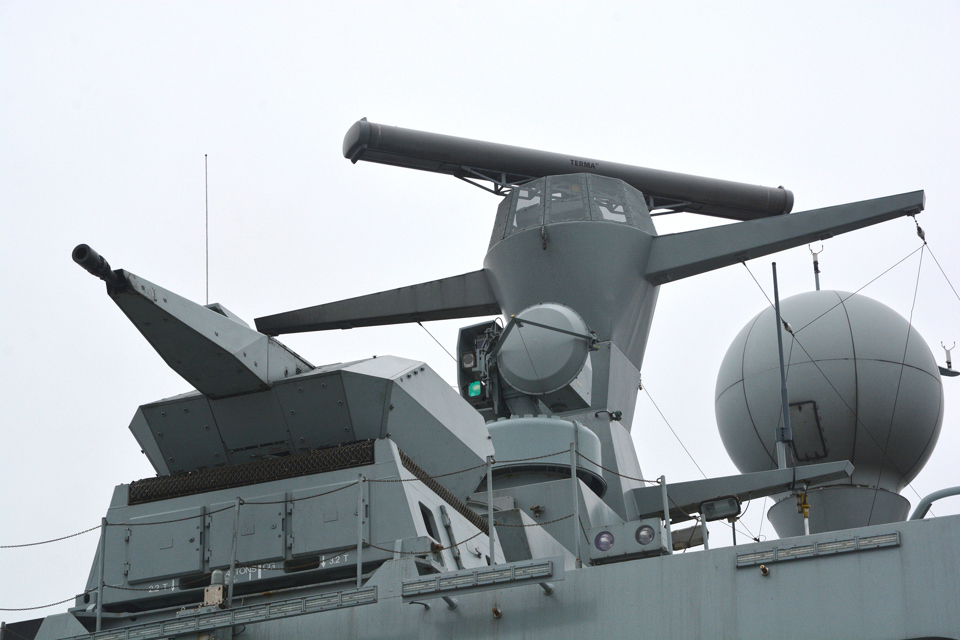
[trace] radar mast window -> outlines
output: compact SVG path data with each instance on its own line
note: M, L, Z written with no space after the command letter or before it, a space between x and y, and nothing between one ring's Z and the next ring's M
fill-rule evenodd
M652 234L656 233L641 193L617 179L591 174L582 173L541 178L516 187L501 201L490 243L491 247L507 236L520 231L560 222L589 221L589 220L629 225Z
M547 181L546 218L547 223L587 220L590 216L590 211L584 200L586 188L586 177L584 173L567 176L549 176Z
M628 223L628 211L620 181L600 176L589 176L589 189L594 219L623 223Z
M537 181L530 185L525 185L517 189L517 193L507 226L506 235L528 228L540 226L543 224L543 181Z

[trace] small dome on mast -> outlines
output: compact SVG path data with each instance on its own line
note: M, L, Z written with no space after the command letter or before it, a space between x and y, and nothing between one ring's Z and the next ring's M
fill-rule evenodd
M827 290L804 293L781 301L781 317L793 327L793 332L782 334L793 435L792 452L795 466L850 459L856 469L851 479L809 492L811 533L906 519L909 503L897 493L919 473L935 446L943 420L943 393L939 370L931 351L916 329L892 309L863 295ZM752 472L776 468L775 437L782 415L776 332L773 308L768 308L752 319L734 340L720 367L715 394L717 422L724 445L740 472ZM789 495L772 508L769 516L781 537L802 534L802 522Z

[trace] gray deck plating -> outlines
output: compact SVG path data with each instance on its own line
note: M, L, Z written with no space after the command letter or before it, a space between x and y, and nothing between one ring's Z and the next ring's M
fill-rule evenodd
M380 599L376 605L249 627L250 639L304 639L320 636L346 638L395 638L402 628L421 638L516 638L552 640L571 638L836 638L855 639L960 638L960 517L954 516L810 536L801 540L815 543L898 532L902 545L774 564L765 578L758 567L737 569L737 555L772 549L802 539L786 540L646 559L568 571L549 597L536 585L458 596L459 606L451 611L439 599L429 610L402 602L399 580L381 582ZM494 605L504 612L499 620L492 615Z
M191 617L177 616L160 631L160 621L96 634L96 640L124 640L147 637L141 629L155 629L150 638L194 635L234 622L243 623L249 640L305 640L318 637L355 638L396 638L399 628L421 638L516 638L554 640L570 638L837 638L856 639L960 638L960 515L683 554L564 571L551 596L544 593L534 579L480 592L468 590L456 592L458 607L450 610L439 598L452 592L421 593L412 599L404 587L421 581L413 560L398 557L379 568L361 589L292 598L267 597L243 607ZM828 549L833 541L881 539L878 543L851 549L861 552L812 555L789 562L768 563L770 572L765 577L758 566L745 566L743 559L781 549L812 545ZM493 617L494 606L503 611L500 618Z

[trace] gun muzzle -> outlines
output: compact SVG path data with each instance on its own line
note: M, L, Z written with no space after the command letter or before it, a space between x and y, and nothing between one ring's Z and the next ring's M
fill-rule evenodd
M72 255L73 260L91 274L103 280L111 287L115 289L122 289L127 286L127 282L125 278L119 270L112 270L108 262L88 245L84 244L80 244L73 250Z

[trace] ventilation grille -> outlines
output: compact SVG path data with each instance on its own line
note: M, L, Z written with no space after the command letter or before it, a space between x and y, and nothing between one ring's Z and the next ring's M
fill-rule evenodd
M425 485L481 531L489 535L486 521L469 508L449 491L432 478L407 455L400 450L400 457L404 467Z
M305 453L275 458L267 458L253 462L202 471L139 480L130 483L128 503L132 505L219 490L374 464L374 440L367 440L339 446L316 450Z

